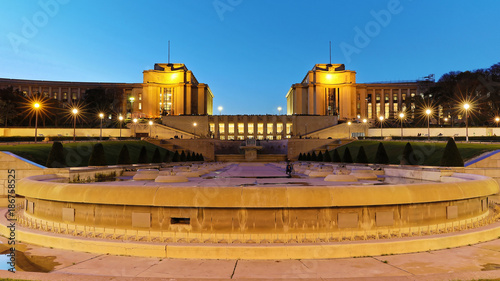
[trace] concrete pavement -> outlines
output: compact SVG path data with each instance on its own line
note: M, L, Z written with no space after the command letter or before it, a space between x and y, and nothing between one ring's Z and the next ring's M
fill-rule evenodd
M145 258L124 256L102 255L47 248L23 244L17 246L18 250L23 251L29 261L51 272L47 273L18 271L14 274L7 271L0 271L0 277L16 278L30 280L180 280L344 280L449 280L500 279L500 239L465 247L435 251L408 254L384 256L320 260L197 260L175 259ZM5 245L7 240L2 237L0 241Z

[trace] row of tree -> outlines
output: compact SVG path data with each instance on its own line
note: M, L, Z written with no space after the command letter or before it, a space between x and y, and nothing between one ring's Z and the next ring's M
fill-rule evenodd
M467 111L469 126L481 126L496 125L495 117L499 116L500 112L500 63L497 63L488 68L469 71L453 71L446 73L436 82L426 80L418 82L419 91L416 96L408 98L405 102L407 108L411 108L411 104L415 105L417 111L413 120L407 120L415 126L425 126L427 123L427 116L424 111L429 108L433 109L431 115L431 123L455 125L458 123L464 125L466 112L464 108L464 103L469 103L471 108ZM387 122L384 126L392 126L396 127L401 125L396 115L393 123ZM444 118L447 118L446 123Z
M203 161L204 159L203 155L198 153L188 153L175 151L174 153L167 151L162 158L159 148L157 147L154 152L151 159L148 158L146 146L142 146L137 160L132 162L127 145L123 145L118 155L116 163L118 165L129 165L135 163L139 164L176 162L197 161ZM67 167L65 159L65 152L62 143L58 142L54 142L50 152L46 163L46 167L55 168ZM100 143L96 143L94 146L88 162L88 166L104 166L109 165L105 155L104 146Z
M465 114L463 107L464 102L472 103L468 123L473 126L490 125L494 123L494 119L500 112L500 63L496 63L489 68L463 72L457 71L452 71L443 75L425 94L424 98L431 104L440 105L443 109L443 115L446 117L450 116L452 121L457 119L457 116Z
M369 161L367 155L363 146L361 145L355 158L352 157L349 147L346 147L341 158L338 148L331 151L320 152L316 155L315 151L306 154L300 153L298 160L301 161L316 161L340 163L352 163L367 164L371 163L376 164L389 164L390 160L383 143L379 142L373 163ZM464 167L464 162L456 145L455 141L451 138L449 138L439 165L449 167ZM417 158L409 141L405 146L401 154L400 165L417 165Z

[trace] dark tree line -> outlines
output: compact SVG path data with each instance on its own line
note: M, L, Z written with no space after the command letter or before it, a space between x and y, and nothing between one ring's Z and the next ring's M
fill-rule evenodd
M0 88L0 124L5 127L34 126L35 118L35 111L32 109L34 101L40 101L43 105L38 112L38 127L55 127L70 126L74 123L72 117L69 111L74 105L80 109L77 126L86 126L95 127L100 126L100 120L98 113L104 113L103 126L106 127L117 126L116 119L126 105L124 98L122 89L116 88L100 88L90 89L85 92L80 100L67 100L63 101L55 99L37 92L31 95L27 95L12 87ZM110 114L112 119L107 119Z
M462 72L458 71L452 71L445 74L425 93L424 99L437 106L442 107L443 119L448 118L451 125L464 122L465 111L462 105L466 102L471 103L471 107L468 121L470 125L475 126L493 125L495 123L494 119L500 112L500 62L488 68Z

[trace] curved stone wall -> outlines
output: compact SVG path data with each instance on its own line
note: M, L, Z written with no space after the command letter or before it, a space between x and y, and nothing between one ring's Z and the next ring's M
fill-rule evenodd
M54 222L98 227L171 232L249 234L264 234L279 240L294 233L321 233L394 229L408 227L422 227L445 223L458 223L465 220L488 216L488 196L499 192L498 184L491 178L474 175L456 175L440 182L433 182L413 184L385 185L301 186L238 186L210 187L170 185L152 182L134 182L78 184L51 182L49 176L36 176L19 181L17 192L26 198L26 212L28 217Z

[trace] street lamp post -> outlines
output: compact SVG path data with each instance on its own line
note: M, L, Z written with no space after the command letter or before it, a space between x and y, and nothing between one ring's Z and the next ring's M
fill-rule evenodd
M466 118L465 117L466 129L466 142L470 141L469 140L468 135L468 111L470 107L470 104L469 103L465 103L464 106Z
M131 103L131 114L133 114L133 104L135 100L135 98L134 97L130 97L129 99Z
M76 118L78 113L78 109L77 108L73 108L72 111L72 112L74 116L74 136L73 141L76 142Z
M138 120L137 118L134 118L133 121L134 137L136 137L136 131L137 127L136 127Z
M152 133L152 129L153 121L150 120L148 123L150 128L150 132L149 136L151 137Z
M193 124L194 131L193 135L194 135L193 137L195 140L196 136L196 128L197 124L195 121Z
M282 107L280 106L277 108L279 113L278 115L280 115L280 113L282 109Z
M428 141L430 141L430 115L432 111L430 110L432 109L427 109L425 112L427 116L428 122Z
M33 106L35 110L35 117L36 115L35 120L35 143L37 143L37 126L38 120L37 122L38 118L38 111L40 107L40 103L36 102L38 103L34 103Z
M401 141L403 138L403 122L405 115L402 111L399 115L399 116L401 120Z
M104 115L103 113L99 113L100 123L100 142L102 139L102 126Z
M121 133L122 126L123 116L121 115L118 117L120 125L119 129L120 127L119 132L120 132L119 135L119 139L123 138L122 137L122 131Z
M364 125L364 131L367 135L368 131L368 130L366 126L368 121L365 117L362 121Z
M380 116L379 118L381 127L381 136L383 139L383 126L384 116Z
M350 122L352 121L348 121L347 126L348 124L349 132L349 136L348 134L349 138L351 138L351 134L350 127L352 123Z
M218 107L219 112L220 116L223 109L223 107L221 106Z

